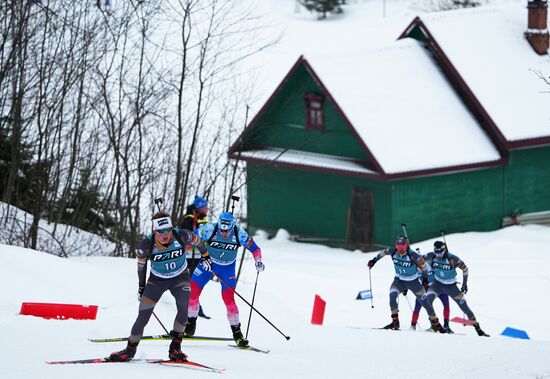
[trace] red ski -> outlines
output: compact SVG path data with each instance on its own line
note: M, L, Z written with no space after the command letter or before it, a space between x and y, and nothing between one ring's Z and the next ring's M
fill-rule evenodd
M92 364L115 363L143 363L158 364L163 365L184 367L190 369L194 369L202 371L207 371L219 373L223 373L226 369L221 369L208 366L195 362L191 361L178 361L158 359L132 359L131 361L123 362L113 361L108 358L92 358L90 359L75 360L61 361L50 361L45 363L52 365L55 364Z

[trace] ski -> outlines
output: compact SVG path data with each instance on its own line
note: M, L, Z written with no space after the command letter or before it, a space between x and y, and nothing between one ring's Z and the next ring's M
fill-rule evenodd
M178 361L158 359L133 359L129 361L125 362L113 361L108 358L92 358L90 359L75 360L61 361L47 361L46 363L51 365L66 364L92 364L115 363L142 363L157 364L171 366L177 366L186 368L191 369L214 372L218 373L222 373L226 370L207 366L196 362L190 361Z
M271 351L269 350L264 350L250 346L247 346L243 347L231 344L227 346L239 349L244 350L252 351L262 353L267 354Z
M220 337L200 336L196 336L192 337L183 337L184 340L209 341L232 341L233 338ZM118 342L127 341L128 337L118 337L113 338L107 338L91 339L87 339L91 342L97 343L112 342ZM170 335L166 334L164 335L155 335L143 336L141 340L169 340L173 338Z

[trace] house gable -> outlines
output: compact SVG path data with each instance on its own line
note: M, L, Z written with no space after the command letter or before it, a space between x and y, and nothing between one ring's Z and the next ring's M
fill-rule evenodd
M345 116L327 90L303 57L300 57L276 90L230 149L229 154L231 158L250 160L242 152L266 148L272 148L281 150L290 149L295 154L299 152L321 154L325 156L333 156L339 159L350 159L373 173L380 170L378 163L347 121ZM307 119L306 99L309 95L320 96L323 102L323 122L324 126L322 130L306 129Z

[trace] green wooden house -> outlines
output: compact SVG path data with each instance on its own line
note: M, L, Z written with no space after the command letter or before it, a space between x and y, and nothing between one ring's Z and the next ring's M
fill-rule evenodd
M273 232L282 227L299 238L365 249L391 244L405 222L411 241L436 237L441 232L486 231L500 228L503 217L515 212L532 212L550 209L550 99L541 92L541 81L527 69L548 65L548 57L534 50L524 36L526 13L517 6L450 12L415 19L395 43L385 48L365 49L347 53L301 56L229 150L230 158L247 161L247 217L250 230L262 229ZM457 28L467 20L468 28Z

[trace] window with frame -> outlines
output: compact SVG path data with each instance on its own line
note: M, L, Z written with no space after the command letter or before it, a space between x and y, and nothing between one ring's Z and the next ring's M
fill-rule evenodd
M317 130L324 131L324 127L323 96L313 93L307 93L304 98L306 107L306 130Z

